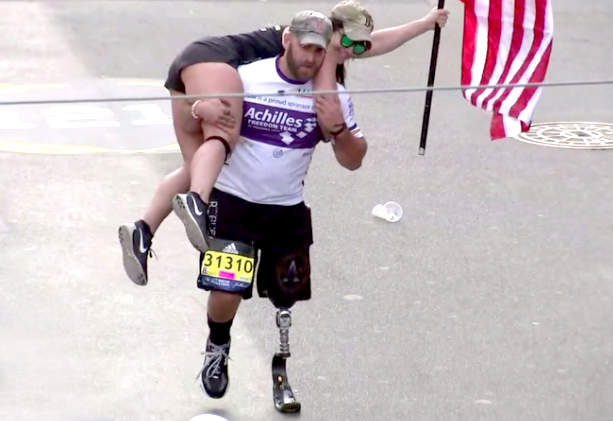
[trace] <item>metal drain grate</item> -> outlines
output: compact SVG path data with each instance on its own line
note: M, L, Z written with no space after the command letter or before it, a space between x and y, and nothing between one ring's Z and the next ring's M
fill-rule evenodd
M531 129L514 137L516 139L524 142L542 146L577 149L613 149L613 124L590 122L552 122L548 123L538 123L532 124Z

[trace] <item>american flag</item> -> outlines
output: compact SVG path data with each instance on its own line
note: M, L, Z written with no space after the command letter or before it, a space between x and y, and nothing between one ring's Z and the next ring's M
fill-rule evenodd
M545 79L553 44L553 16L551 0L462 0L465 5L461 84L465 86L509 84L541 83ZM518 88L463 89L463 96L474 106L493 112L490 132L492 140L513 136L530 129L533 114L542 93L542 87L522 87Z

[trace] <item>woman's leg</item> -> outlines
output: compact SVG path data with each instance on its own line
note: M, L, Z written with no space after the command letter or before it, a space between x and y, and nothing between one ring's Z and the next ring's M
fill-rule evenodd
M232 128L211 125L201 120L200 124L204 135L204 142L199 146L194 154L190 168L191 183L189 194L178 194L173 201L173 210L184 224L189 241L197 250L204 252L209 248L206 241L207 231L205 212L208 200L218 176L227 158L238 142L242 117L243 97L228 97L223 99L227 103L229 115L237 122ZM234 93L243 93L243 86L238 72L231 66L221 63L208 63L189 66L183 70L182 77L188 95L197 95L208 92L213 92L221 94ZM220 77L213 80L208 75L212 66ZM194 121L191 112L184 122Z
M142 219L135 222L121 225L119 229L119 237L122 247L124 268L129 278L138 285L146 285L148 281L148 270L147 265L153 236L172 209L172 199L178 194L188 192L190 185L190 166L195 153L203 143L205 134L216 135L220 132L237 132L228 129L226 125L220 125L221 129L211 124L202 124L194 119L191 114L191 106L194 101L182 100L177 98L184 94L171 90L173 126L184 160L183 167L166 176L156 191ZM230 66L218 63L204 63L198 66L200 78L206 79L209 83L204 86L200 86L196 94L212 94L217 93L219 84L223 85L226 78L234 73L234 79L240 81L238 73ZM239 111L237 122L239 131L241 113ZM194 94L193 88L188 87L187 94ZM238 138L236 133L236 140L229 139L235 145ZM241 108L243 100L239 97Z
M172 199L176 194L188 192L190 184L190 178L188 169L185 164L184 166L167 175L160 184L146 210L142 219L148 226L153 237L161 224L172 211Z

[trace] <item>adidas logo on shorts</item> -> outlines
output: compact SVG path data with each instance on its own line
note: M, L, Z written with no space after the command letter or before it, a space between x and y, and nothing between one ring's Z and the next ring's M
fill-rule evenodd
M238 254L238 251L234 243L231 243L222 250L222 251L227 253Z

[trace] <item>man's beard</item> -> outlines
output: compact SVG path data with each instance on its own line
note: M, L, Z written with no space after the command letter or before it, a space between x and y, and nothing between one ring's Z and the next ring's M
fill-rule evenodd
M301 74L301 69L294 59L292 48L292 45L289 45L287 51L287 59L288 69L291 74L291 78L295 80L306 81L313 79L317 75L319 68L304 69L304 70Z

